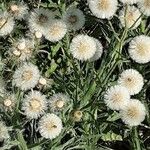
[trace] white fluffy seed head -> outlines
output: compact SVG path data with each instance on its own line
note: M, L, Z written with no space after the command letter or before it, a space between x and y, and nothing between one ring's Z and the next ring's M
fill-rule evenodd
M2 141L9 138L9 136L8 129L2 121L0 121L0 141Z
M65 22L60 19L53 19L49 25L48 28L46 28L44 35L46 39L52 42L56 42L61 40L65 35L67 32L67 27L65 23Z
M95 61L99 59L102 55L103 51L103 47L100 41L94 38L94 39L96 43L96 51L93 57L89 59L91 60L89 61Z
M54 13L53 12L43 8L38 8L40 9L36 9L32 12L31 12L28 22L29 27L31 31L36 31L34 32L38 31L42 33L43 34L47 28L48 28L51 21L51 19L55 18L54 17Z
M14 94L7 93L3 98L1 108L5 111L12 111L15 106L16 102L16 98Z
M25 49L26 46L25 39L21 39L18 43L17 47L20 51L21 50Z
M31 58L34 50L35 45L34 40L31 40L27 38L25 39L26 38L23 38L19 39L15 42L14 42L12 47L10 49L10 56L12 52L16 57L17 55L17 57L19 61L23 61L27 60Z
M120 2L122 2L124 4L134 4L142 0L120 0Z
M118 78L118 84L127 88L130 94L130 95L134 95L139 93L142 89L144 84L144 80L142 76L137 70L132 69L128 69L124 71L121 73L119 80Z
M150 16L150 0L140 0L138 3L138 5L140 9L143 13L144 15L149 16Z
M125 27L134 29L138 27L140 25L141 21L141 14L139 10L139 9L134 6L128 6L127 9L123 8L124 9L120 11L119 16L120 21L122 26Z
M110 18L116 13L117 9L118 1L116 0L88 0L89 7L91 11L93 14L94 15L98 18L102 18L103 19L107 18L108 19Z
M0 11L0 36L4 36L10 34L11 33L13 29L15 24L13 16L12 18L9 13L5 11L4 12Z
M56 113L58 113L65 109L69 101L69 97L67 95L60 93L56 93L58 94L54 94L53 97L52 95L49 101L49 104L51 112Z
M48 84L47 83L47 80L45 78L41 77L39 80L39 84L44 85Z
M36 31L30 30L28 31L27 31L25 36L26 36L27 39L29 39L35 43L39 42L43 40L43 33L37 30Z
M38 31L35 32L35 37L38 39L42 38L42 33Z
M78 35L72 39L72 41L70 47L70 51L72 54L74 58L85 61L86 60L87 60L93 57L96 51L96 44L95 40L91 37L87 35L80 34Z
M14 18L20 20L25 18L25 17L28 13L28 7L25 3L21 2L15 3L17 2L12 2L10 5L10 12L13 16Z
M110 109L115 110L119 110L124 108L128 103L130 99L130 96L128 91L125 87L118 85L117 85L110 87L106 92L105 97L104 95L104 100L106 104Z
M85 17L82 11L74 7L70 7L66 12L63 17L63 19L67 26L70 30L78 30L82 28L84 26L85 22Z
M80 122L83 116L83 112L80 110L75 110L73 113L73 120L76 122Z
M5 99L4 102L4 106L8 107L12 105L12 101L9 99Z
M129 45L129 49L128 49L130 57L136 62L139 63L143 64L149 62L150 60L150 48L149 50L150 42L150 37L149 37L145 35L141 35L139 36L138 36L132 39L132 40Z
M32 119L36 119L42 115L43 113L44 115L44 113L47 108L47 103L46 96L41 94L39 91L34 91L30 92L28 95L27 94L23 100L22 106L22 110L23 110L27 118Z
M18 87L22 90L27 90L33 88L37 85L38 82L40 77L40 73L37 66L34 65L30 63L27 64L26 62L25 64L16 70L13 76L13 85L14 85Z
M129 103L124 109L120 111L121 117L121 118L125 124L129 125L130 126L136 126L140 125L140 123L144 120L146 115L146 111L145 107L140 101L135 99L131 99Z
M48 113L49 114L47 114L40 119L39 124L39 131L42 137L46 138L47 139L53 139L57 137L61 132L63 127L62 125L62 121L61 120L57 115Z
M21 54L21 52L15 49L14 48L13 53L15 56L20 56Z

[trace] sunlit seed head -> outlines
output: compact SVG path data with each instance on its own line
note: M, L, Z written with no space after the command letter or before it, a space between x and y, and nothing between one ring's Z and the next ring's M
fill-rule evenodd
M124 97L123 97L122 93L114 93L114 95L112 95L112 102L115 103L121 103L122 102Z
M133 85L134 82L135 84L135 79L131 77L128 77L126 80L126 81L131 88Z
M25 48L26 46L25 41L22 41L22 42L18 44L17 48L20 50L26 49Z
M42 33L38 31L35 32L35 37L39 39L40 38L42 37Z
M47 108L47 101L45 95L44 95L38 91L33 91L31 92L27 95L26 96L23 101L22 106L22 110L24 110L24 112L27 117L27 118L32 119L36 119L43 114L44 114L44 113Z
M46 39L52 42L56 42L60 40L64 37L67 32L67 27L64 21L63 21L59 19L54 19L54 21L53 19L51 23L50 23L48 28L46 29L44 34Z
M74 57L80 60L87 60L93 57L96 51L96 44L95 40L91 37L87 35L84 35L80 34L78 35L72 39L72 41L70 45L70 50L73 56Z
M137 45L137 51L141 56L145 56L147 53L147 45L142 42L139 42Z
M25 70L22 75L22 79L26 81L27 81L31 80L33 76L33 72L30 70Z
M20 20L25 19L26 16L28 12L28 6L23 2L18 2L12 1L9 5L9 10L10 12L8 13L12 14L14 18Z
M125 8L122 9L119 14L119 18L122 26L125 27L134 29L138 27L140 25L141 21L141 13L138 8L137 8L134 6L128 6L127 9Z
M144 15L149 16L150 16L150 0L142 0L138 2L138 6L143 13Z
M144 5L146 8L150 8L150 0L144 0Z
M12 101L10 99L6 99L4 100L4 104L6 107L10 107L12 105Z
M110 4L108 0L99 0L98 4L98 8L101 10L107 11L108 10L110 6L109 7Z
M81 120L83 116L83 112L80 110L76 110L75 112L74 110L73 116L73 120L77 122L81 121Z
M14 107L15 107L16 102L16 98L14 94L12 94L7 91L6 90L4 95L2 95L2 99L0 103L0 109L5 112L8 112L6 111L11 112L12 112Z
M41 106L40 101L38 99L32 98L34 99L31 99L30 103L31 109L35 111L39 111Z
M53 94L50 98L49 102L50 110L55 113L59 113L63 111L64 110L66 109L64 108L67 108L69 101L70 100L68 96L64 94L60 93L55 93L57 94Z
M118 84L120 84L122 86L126 87L130 94L130 95L134 95L139 93L141 91L144 84L144 80L142 76L137 70L131 69L126 69L128 70L124 70L121 74L118 80Z
M39 131L42 137L46 138L47 139L53 139L57 137L61 133L62 129L63 128L61 119L56 115L54 114L48 114L50 113L47 114L40 119L39 124Z
M144 5L148 7L150 7L150 0L144 0Z
M127 115L131 117L132 118L137 118L139 116L139 112L136 107L137 106L133 106L133 107L128 109L127 111Z
M19 56L17 59L18 62L22 62L30 59L33 55L32 56L35 46L35 41L31 39L27 38L22 38L24 37L20 38L14 42L13 41L13 45L14 46L10 47L10 51L9 52L10 56L12 56L12 52L15 56Z
M27 54L32 54L33 50L32 48L28 47L27 47L21 51L22 53Z
M125 81L129 86L130 87L134 86L133 85L134 82L135 84L135 79L132 77L127 77L129 78L125 79Z
M87 48L88 50L88 45L86 43L80 42L78 46L78 49L81 54L81 55L86 52Z
M130 42L128 52L129 50L129 54L132 59L138 63L142 63L142 64L146 63L150 61L150 52L149 48L150 42L150 37L149 37L145 35L139 35L141 36L137 36Z
M59 108L63 108L63 107L65 104L66 103L62 100L57 100L56 102L56 106Z
M0 11L0 36L2 36L7 35L11 33L13 29L15 24L14 19L7 11Z
M106 104L110 109L115 110L119 110L124 108L128 103L130 98L129 91L124 86L117 85L110 87L106 92L105 97L104 95L104 100Z
M15 13L18 13L19 12L19 8L18 5L14 4L10 6L11 11Z
M8 129L4 123L5 122L0 121L0 141L2 142L4 140L9 138L9 136Z
M50 132L54 130L52 129L56 129L57 127L54 122L50 122L45 124L45 128Z
M121 118L125 124L126 124L130 126L135 126L140 125L141 122L145 119L146 111L145 107L139 100L135 99L131 99L127 106L126 107L120 111L121 117Z
M102 55L103 51L103 47L101 43L98 39L93 38L96 43L96 51L94 55L90 60L91 61L95 61L99 59Z
M40 73L37 67L37 66L34 65L30 63L27 64L26 62L25 64L18 68L15 72L13 76L13 84L22 89L23 90L27 90L32 88L36 86L38 83L40 77Z
M46 79L42 77L39 79L39 83L42 85L46 85L47 83Z
M17 50L13 50L13 54L16 56L20 56L21 54L21 52Z
M59 26L55 25L54 27L53 25L53 29L51 33L52 35L53 36L58 36L60 31L60 30Z
M105 18L109 19L116 13L118 2L117 0L88 0L89 7L91 11L96 17L104 19Z

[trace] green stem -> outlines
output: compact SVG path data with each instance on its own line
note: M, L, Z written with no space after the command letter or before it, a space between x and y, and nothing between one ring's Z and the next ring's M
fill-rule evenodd
M133 135L132 136L133 138L134 150L142 150L140 144L139 137L138 136L137 127L133 127L132 129Z
M116 32L110 20L108 22L114 34L114 35L119 42L120 40L117 33Z
M28 150L28 148L25 140L23 136L22 131L18 131L17 134L17 138L20 144L18 145L21 150Z
M116 67L118 63L116 64L121 57L122 50L124 43L125 40L127 36L128 30L126 27L123 33L120 41L116 46L114 49L116 50L112 53L112 56L109 62L105 62L108 64L104 65L104 66L100 72L99 74L99 78L102 78L103 79L102 82L100 83L106 84L106 74L107 76L107 81L108 79L111 74ZM105 77L103 78L103 74ZM110 68L109 70L108 68L109 68ZM107 72L107 68L108 70ZM111 73L109 73L110 71Z
M46 139L43 139L43 140L37 143L32 144L27 147L30 148L34 148L38 146L40 146L50 141Z

